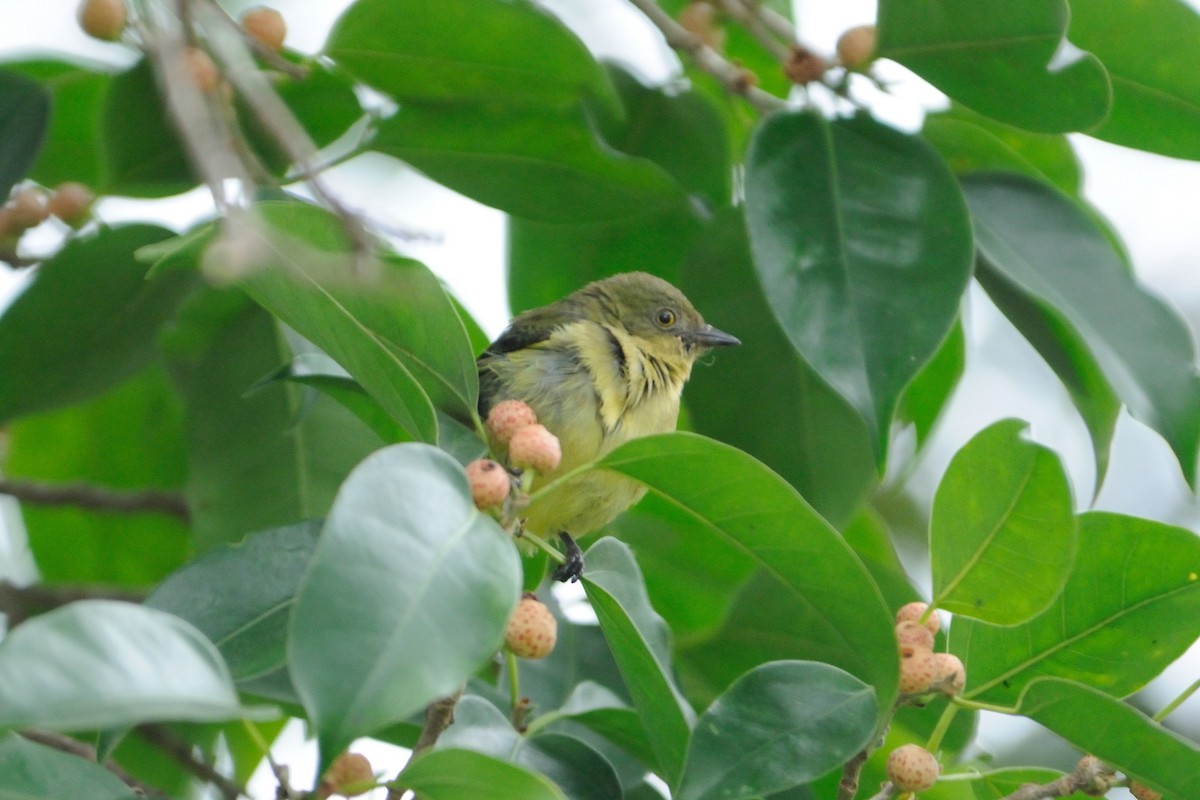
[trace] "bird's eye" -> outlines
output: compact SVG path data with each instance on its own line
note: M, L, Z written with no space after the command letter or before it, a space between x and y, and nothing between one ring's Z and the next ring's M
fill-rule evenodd
M670 328L676 321L676 315L674 311L668 308L660 308L655 315L655 320L658 325L663 328Z

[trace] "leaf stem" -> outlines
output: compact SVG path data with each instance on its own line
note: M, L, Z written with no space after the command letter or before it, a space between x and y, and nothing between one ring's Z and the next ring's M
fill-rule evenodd
M926 745L925 749L932 753L936 753L940 747L943 739L960 707L954 703L950 703L945 708L934 729L931 733Z
M508 678L510 694L510 705L515 715L520 699L520 689L519 682L518 663L515 655L511 650L506 647L504 651L506 667L508 674Z
M1188 686L1184 691L1161 710L1152 717L1155 722L1160 723L1177 708L1200 689L1200 678Z

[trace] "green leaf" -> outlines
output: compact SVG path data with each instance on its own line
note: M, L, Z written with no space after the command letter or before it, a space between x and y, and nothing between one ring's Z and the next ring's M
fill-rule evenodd
M50 112L50 96L41 86L25 77L6 69L0 69L0 197L7 198L12 187L29 173L43 144L49 124Z
M740 800L799 786L845 763L872 739L878 711L872 689L844 671L819 662L780 661L764 664L742 676L702 714L697 722L677 796L681 800Z
M583 578L584 587L647 733L663 776L674 783L681 773L694 714L674 683L671 670L669 632L664 622L651 606L637 565L629 547L607 536L591 547L585 557L587 569Z
M67 181L78 181L90 186L99 186L102 180L100 131L98 121L101 115L102 101L111 80L110 74L97 70L95 65L74 64L65 61L32 60L10 63L6 67L38 81L51 95L49 125L40 154L28 176L48 188Z
M475 510L462 468L446 454L424 444L397 444L379 451L359 465L344 483L331 510L292 611L288 649L291 676L318 734L325 765L354 739L404 719L434 699L450 693L494 655L519 596L520 570L516 549L491 519Z
M1080 196L1082 172L1077 155L1066 135L1029 132L994 120L957 105L945 111L926 116L921 135L934 146L958 175L995 171L1014 172L1049 182L1071 196Z
M0 373L6 377L0 384L0 421L84 399L110 388L147 366L156 356L154 335L198 281L194 275L170 274L146 281L145 267L134 259L133 250L171 235L168 231L154 226L136 225L103 229L94 235L71 240L39 269L35 280L0 317Z
M1077 537L1070 486L1061 463L1053 452L1022 437L1028 424L1011 419L998 421L974 436L952 459L938 487L933 504L930 532L934 606L961 615L1001 625L1018 624L1045 610L1063 588L1075 556Z
M966 343L962 325L960 320L951 330L949 335L927 363L906 388L901 398L897 413L899 419L912 424L916 435L916 446L918 450L928 440L959 382L965 369Z
M371 149L402 159L436 181L475 200L516 216L549 223L620 221L658 209L682 206L685 197L669 173L653 162L619 153L600 140L581 109L570 113L529 111L495 106L414 106L406 107L380 124L377 136L370 142Z
M545 777L513 764L469 750L454 749L428 751L412 761L396 780L399 784L412 790L426 800L476 800L485 796L491 800L567 800L561 791Z
M104 147L103 180L99 187L103 193L128 195L138 197L160 197L181 193L193 187L198 181L158 92L153 71L144 58L130 69L115 76L110 81L104 98L101 119L101 140Z
M1187 481L1195 486L1197 449L1200 442L1200 379L1194 365L1195 357L1191 335L1184 323L1165 303L1140 287L1104 234L1082 210L1047 187L1016 176L967 178L963 183L973 216L982 267L1016 286L1034 302L1050 307L1075 333L1061 345L1068 353L1084 343L1118 397L1128 406L1132 414L1162 435L1175 453Z
M761 124L750 146L746 167L746 215L755 264L765 296L796 351L858 411L870 430L879 464L884 462L893 412L903 390L949 334L970 276L972 251L969 221L958 185L945 164L926 143L862 116L830 122L814 112L774 114Z
M957 618L951 640L954 651L966 663L969 684L965 696L994 704L1011 705L1028 683L1040 676L1062 677L1122 698L1137 691L1182 654L1200 635L1200 541L1191 531L1133 517L1094 512L1079 517L1079 552L1061 596L1041 615L1017 627L999 628Z
M251 391L262 377L293 356L278 323L269 313L247 301L240 292L210 292L201 296L185 310L181 326L197 325L196 337L204 342L195 363L177 368L185 404L188 451L187 495L196 541L202 550L241 539L247 533L323 516L331 504L338 487L353 466L383 442L334 401L306 388L279 382Z
M1196 40L1200 39L1200 16L1194 8L1177 0L1071 0L1070 36L1075 43L1099 56L1111 77L1113 94L1112 112L1100 127L1087 131L1090 135L1118 144L1179 158L1200 159L1200 78L1194 69Z
M580 40L553 16L526 0L499 3L488 0L447 0L432 7L418 0L358 0L339 17L324 48L327 55L367 84L402 101L446 103L483 102L504 106L547 109L567 107L586 96L594 96L613 108L620 108L605 74Z
M259 205L266 225L255 230L270 255L241 284L255 300L339 362L416 440L437 442L437 423L432 406L470 418L477 412L478 380L474 356L462 322L438 280L419 262L386 254L376 264L376 276L355 282L354 259L337 218L313 205L291 202L270 202Z
M169 576L145 601L146 606L174 614L195 626L218 647L235 681L241 684L286 668L286 644L287 626L297 589L315 548L321 523L309 522L252 534L238 545L228 545L204 555Z
M1070 12L1066 0L982 0L965 4L950 0L880 0L878 20L879 56L896 60L957 101L981 113L1028 130L1049 133L1087 130L1102 122L1109 112L1112 90L1104 65L1093 54L1078 52L1069 55L1062 49Z
M55 485L82 484L126 490L182 491L187 470L182 413L176 396L161 369L154 367L86 403L23 418L11 425L4 462L4 476ZM186 559L192 546L186 522L159 512L113 514L72 506L36 506L25 503L20 511L39 573L45 581L84 584L108 583L141 588L157 582Z
M824 522L782 478L740 450L694 434L674 433L639 438L624 444L600 460L596 466L634 478L754 559L783 586L795 616L805 616L812 649L781 657L813 657L842 668L875 688L881 709L889 707L895 698L898 676L893 617L865 569L837 533Z
M862 503L878 479L868 429L850 405L799 356L776 321L755 273L743 216L738 210L720 211L693 248L684 267L680 287L716 328L736 334L743 342L737 351L694 370L684 397L695 431L735 446L756 457L788 480L814 509L836 526L846 523ZM755 386L754 402L730 402L730 388Z
M242 718L246 712L240 705L227 669L215 647L196 629L173 615L133 604L100 600L78 601L33 618L14 628L0 644L0 728L32 727L60 731L113 727L158 720L211 721Z
M110 771L96 763L27 740L15 733L10 733L0 739L0 800L77 800L85 797L91 800L135 800L140 796Z
M1097 690L1057 678L1041 678L1028 686L1022 696L1018 711L1063 737L1081 750L1097 757L1115 769L1149 787L1176 798L1200 797L1200 746L1159 725L1137 710Z

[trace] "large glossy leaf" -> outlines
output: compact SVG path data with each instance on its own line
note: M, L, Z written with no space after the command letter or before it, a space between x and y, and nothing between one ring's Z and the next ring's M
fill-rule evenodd
M928 440L958 384L965 368L966 342L962 323L955 324L950 333L936 352L906 388L897 410L897 419L912 425L918 450Z
M485 796L491 800L567 800L561 791L547 778L516 765L471 750L446 749L429 751L411 762L397 779L397 783L416 792L419 796L428 800L476 800Z
M781 584L792 605L792 614L807 621L809 649L777 657L812 658L838 666L874 687L882 709L890 707L897 689L897 659L892 617L868 573L837 533L824 522L782 478L740 450L694 434L676 433L639 438L621 446L598 462L598 466L630 476L746 553Z
M403 101L462 102L475 101L530 108L562 108L590 94L615 107L617 101L605 74L581 42L562 23L527 0L498 3L487 0L446 0L432 7L420 0L358 0L339 18L325 46L325 53L368 85Z
M735 800L754 797L798 786L844 764L873 738L878 710L872 689L844 671L818 662L778 661L765 664L742 676L703 713L697 722L677 796L681 800Z
M314 390L278 382L252 390L262 377L293 356L276 319L237 292L200 295L183 310L173 349L183 349L184 329L193 328L199 354L193 363L177 366L185 402L188 468L187 494L196 539L202 550L239 540L247 533L324 516L339 485L355 464L382 444L381 440L333 400L316 394Z
M679 285L713 325L740 337L742 346L695 368L684 396L693 426L698 432L733 445L758 458L789 481L819 513L836 526L847 522L864 500L877 479L868 429L852 408L838 393L828 387L797 353L776 320L755 272L742 213L731 210L719 213L688 256ZM730 402L730 387L756 386L754 402Z
M1180 799L1200 796L1200 746L1156 723L1136 709L1097 690L1057 678L1042 678L1030 684L1022 696L1018 711L1066 739L1081 750L1095 756L1119 771L1151 788Z
M197 183L197 179L161 98L150 65L144 59L130 69L113 77L109 84L104 98L101 121L101 140L104 146L103 182L100 187L105 193L149 197L159 197L181 193Z
M878 22L880 56L898 61L956 100L977 111L1028 130L1052 133L1086 130L1105 120L1111 101L1111 89L1105 68L1096 56L1076 50L1070 54L1062 49L1070 11L1066 0L978 0L969 4L947 0L880 0Z
M30 727L63 731L112 727L157 720L209 721L241 718L244 714L226 667L215 647L195 628L171 614L133 604L100 600L76 602L28 620L12 630L0 644L0 728Z
M974 436L952 459L935 494L930 529L930 545L933 579L933 604L956 614L1004 625L1021 623L1047 608L1064 586L1076 552L1077 538L1070 487L1061 462L1053 452L1023 437L1027 426L1022 420L998 421Z
M1195 485L1197 448L1200 438L1200 378L1195 370L1192 337L1182 320L1162 301L1140 287L1102 232L1077 206L1047 187L1017 176L984 176L963 180L974 221L982 267L1016 286L1033 301L1050 307L1077 334L1061 346L1068 351L1084 343L1118 397L1128 406L1133 415L1160 433L1172 448L1189 483Z
M546 222L600 222L624 220L659 209L683 206L684 194L669 174L653 162L619 153L599 139L582 110L571 112L539 112L492 106L452 106L408 106L381 124L377 136L369 143L372 149L400 158L440 183L471 198L516 216Z
M1056 676L1092 686L1117 697L1128 696L1154 678L1200 637L1200 540L1191 531L1133 517L1094 512L1079 517L1079 553L1061 596L1042 614L1024 624L1004 629L956 618L950 644L967 666L969 697L1001 705L1012 705L1027 683L1040 676Z
M461 466L440 450L421 444L399 444L378 451L361 464L344 483L331 510L292 611L288 650L292 678L317 732L323 759L326 763L354 739L404 719L435 698L449 694L495 653L519 596L520 568L515 548L492 520L475 510Z
M767 300L796 351L857 410L871 432L880 464L885 458L892 414L903 390L950 332L971 272L971 234L965 206L953 174L927 143L862 116L830 122L815 112L773 114L761 124L751 144L746 167L746 215L755 264Z
M0 800L77 800L84 797L94 800L135 800L140 796L110 771L93 762L28 740L13 732L0 739Z
M583 583L625 683L642 720L662 773L668 780L675 781L681 773L694 714L674 683L671 669L669 632L664 622L651 606L638 567L629 548L615 539L605 538L588 550Z
M72 240L39 270L36 279L0 317L0 373L6 377L0 384L0 421L83 399L114 386L149 364L155 356L154 336L184 296L197 284L195 275L171 274L145 280L145 266L134 259L133 250L168 237L170 231L154 226L134 225L120 228L104 228L92 236Z
M1193 5L1177 0L1071 0L1070 36L1074 43L1100 57L1112 80L1113 98L1111 115L1098 127L1087 133L1118 144L1180 158L1200 159L1200 77L1193 68L1196 41L1200 40L1200 16Z
M125 490L170 492L183 490L187 470L183 421L177 397L161 369L151 368L88 402L19 419L9 427L3 474L51 485L84 484ZM142 588L158 581L185 560L193 546L185 521L154 510L141 513L109 513L68 505L43 507L24 503L21 513L40 576L47 581L81 584L106 583Z
M235 679L240 684L286 668L286 643L287 625L297 588L315 549L320 522L309 522L253 534L237 545L224 546L193 561L164 580L146 600L147 606L172 613L194 625L217 646Z
M50 98L48 93L36 83L23 76L8 70L0 70L0 197L7 198L12 186L28 174L37 157L48 129L50 113Z

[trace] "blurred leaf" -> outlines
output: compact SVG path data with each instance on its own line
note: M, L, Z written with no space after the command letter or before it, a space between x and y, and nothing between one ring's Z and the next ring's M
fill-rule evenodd
M1038 304L1050 307L1075 333L1061 348L1069 353L1085 343L1118 397L1128 406L1132 414L1161 434L1172 448L1190 485L1195 485L1197 448L1200 441L1200 377L1196 373L1191 335L1184 323L1164 302L1141 288L1098 227L1078 208L1047 187L1016 176L969 177L963 183L974 219L982 269L1001 276ZM1092 402L1102 409L1105 401L1102 394ZM1089 378L1075 383L1087 386L1096 382Z
M814 645L780 657L810 657L841 667L875 688L881 709L889 708L895 697L898 675L893 619L869 574L842 540L783 479L740 450L694 434L676 433L637 438L615 449L596 464L635 479L745 551L783 585L792 606L785 613L806 619L808 641Z
M909 602L920 599L916 590L912 585L900 560L895 545L884 520L872 509L868 507L859 512L842 532L843 538L863 563L879 587L889 609L896 609Z
M475 510L462 468L442 451L420 444L397 444L379 451L359 465L344 483L330 511L292 612L288 649L290 673L319 737L323 767L353 740L409 716L430 701L450 693L495 653L519 596L520 572L515 548L493 521Z
M958 385L965 367L966 342L960 319L951 329L949 334L934 354L906 388L900 399L897 416L900 420L913 424L916 436L916 446L918 450L930 437L936 424Z
M1019 711L1070 742L1081 750L1097 757L1113 768L1149 787L1177 798L1200 797L1200 746L1154 722L1139 711L1097 690L1057 678L1041 678L1029 684L1021 698Z
M1178 158L1200 159L1200 78L1195 69L1195 42L1200 40L1200 16L1194 8L1178 0L1071 0L1070 36L1075 43L1099 56L1111 77L1113 95L1112 112L1100 127L1087 131L1091 135L1110 142Z
M608 222L622 220L659 209L681 206L685 197L669 173L650 161L621 154L601 141L580 109L570 113L531 111L494 106L417 106L406 107L380 124L377 136L369 143L371 149L402 159L438 182L480 202L519 217L546 222Z
M1065 135L1036 133L997 121L964 107L956 105L947 110L926 116L921 133L947 161L956 174L963 175L979 172L1002 171L1018 173L1049 182L1071 196L1079 197L1082 183L1081 165L1070 142Z
M872 688L839 669L818 662L778 661L766 663L743 675L700 716L688 749L688 758L677 795L680 800L739 800L798 786L844 764L873 738L878 710Z
M1160 673L1200 637L1200 540L1191 531L1148 520L1092 511L1079 517L1079 552L1062 594L1043 614L1017 627L1001 628L956 618L951 645L967 666L968 682L967 697L995 704L1012 705L1026 684L1040 676L1055 676L1086 684L1120 698L1132 694Z
M654 749L646 729L637 712L620 697L606 687L588 680L578 682L562 707L547 714L551 721L540 723L548 727L565 721L578 723L593 731L637 758L647 767L656 764Z
M242 718L244 714L227 669L215 647L192 626L170 614L128 603L85 599L32 618L13 629L0 644L0 728L30 727L60 731L113 727L157 720L207 721Z
M42 147L49 126L51 97L47 91L37 83L9 69L0 69L0 198L7 199L13 186L28 175Z
M776 321L754 271L742 213L733 210L721 212L696 243L688 257L680 286L712 324L739 337L744 343L733 352L709 359L694 371L684 397L696 431L736 446L761 460L794 485L809 504L835 526L844 524L858 509L877 480L872 449L866 427L849 404L825 383L797 353ZM752 403L743 395L731 395L732 387L754 387Z
M994 423L976 435L955 454L941 480L933 502L930 535L934 605L955 614L1006 626L1026 621L1047 608L1063 588L1074 560L1078 541L1070 487L1061 462L1053 452L1024 438L1028 423L1011 419Z
M796 351L859 412L872 434L878 463L884 463L892 415L904 388L936 351L952 327L971 272L970 224L958 185L944 163L926 143L862 116L830 122L812 112L775 114L763 121L749 149L746 170L746 215L755 265L768 302Z
M181 491L186 477L186 458L180 402L160 369L153 367L88 402L20 419L11 426L3 466L4 476L56 484L82 483L115 489ZM151 585L183 562L191 548L188 527L182 520L157 512L109 514L72 506L41 507L25 504L21 513L40 576L48 582L103 583L140 587Z
M308 522L253 534L237 545L227 545L198 558L166 578L145 601L146 606L174 614L194 625L217 646L236 681L240 684L286 668L286 646L287 626L297 589L315 548L320 522ZM297 702L293 695L282 699Z
M878 20L880 56L898 61L956 100L981 113L1028 130L1049 133L1087 130L1104 121L1112 101L1112 88L1103 63L1090 53L1062 49L1070 12L1066 0L978 0L969 4L948 0L880 0Z
M669 630L650 604L640 572L628 547L615 539L606 536L590 548L586 555L587 568L582 581L623 678L644 725L662 776L673 783L681 773L694 714L674 683L671 670Z
M31 285L0 315L0 373L6 377L0 384L0 421L87 398L117 384L148 365L157 356L153 336L197 283L195 275L170 274L146 281L145 266L134 259L133 250L164 239L171 234L165 229L142 224L116 228L103 228L94 235L72 239L57 254L43 263Z
M489 800L567 800L561 791L547 778L518 766L470 750L447 749L428 751L409 763L397 779L398 784L413 790L424 800L478 800L485 797Z
M420 0L356 0L337 21L325 46L326 54L365 83L400 100L442 103L487 102L515 108L561 109L589 95L611 107L620 108L611 84L582 42L555 17L526 0L499 3L488 0L445 0L432 7Z
M111 772L98 764L27 740L15 733L10 733L0 738L0 800L78 800L83 797L92 800L134 800L140 796Z
M138 197L160 197L181 193L193 187L198 181L159 94L151 67L144 58L134 66L112 77L103 101L100 139L104 147L103 179L99 187L103 193L128 195Z
M49 188L66 181L78 181L92 187L99 186L102 180L100 128L99 123L103 99L111 80L111 75L96 65L78 64L62 61L38 59L7 63L5 67L38 81L51 95L49 124L43 147L28 177Z
M316 394L313 390L277 382L251 392L261 378L292 357L277 321L262 309L242 299L230 318L206 319L213 305L222 306L228 300L214 292L198 299L184 311L199 328L209 324L202 356L189 368L178 368L187 413L188 473L187 495L196 541L202 550L241 539L247 533L324 516L338 487L353 466L383 442L334 401Z

